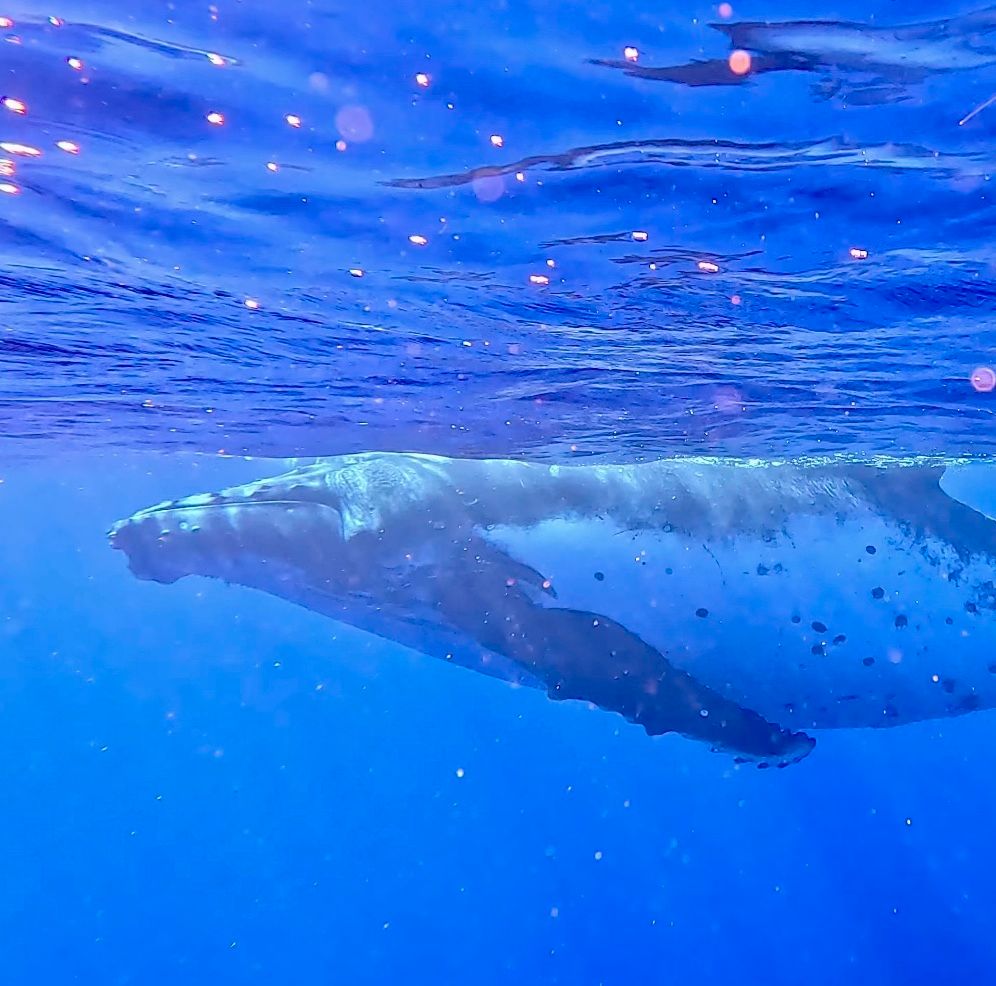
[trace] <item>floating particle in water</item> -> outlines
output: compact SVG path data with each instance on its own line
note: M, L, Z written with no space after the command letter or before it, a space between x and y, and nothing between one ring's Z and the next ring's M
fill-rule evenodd
M370 139L374 133L374 126L371 116L365 107L353 105L349 105L341 108L335 116L335 125L341 136L345 139L361 143Z
M720 269L716 264L706 261L699 261L697 265L699 270L709 273L717 273Z
M83 61L77 57L71 56L66 58L66 61L69 67L76 71L82 71L84 67Z
M412 234L407 238L413 245L420 246L426 246L429 240L424 236L420 234Z
M996 370L987 366L981 366L973 370L970 379L971 385L977 392L984 393L992 392L996 387Z
M80 153L80 146L75 142L68 140L61 140L56 143L56 145L59 149L67 153L76 155Z
M603 852L599 850L600 851L595 851L594 856L594 860L598 861L602 860L603 856Z
M648 240L648 232L640 230L636 230L631 233L632 240L636 241L643 242Z
M206 114L206 120L211 124L217 126L222 126L225 122L225 116L221 112L213 111Z
M502 135L498 134L492 134L489 139L493 147L499 148L503 147L504 143L504 139Z
M730 69L735 75L742 76L750 72L751 66L751 57L749 53L743 50L739 49L732 52L728 59L728 64Z
M300 116L293 114L285 114L285 120L288 125L294 128L300 128L302 123Z
M531 284L542 286L549 284L549 277L541 274L532 274L528 276Z
M21 100L14 97L3 97L2 102L3 106L9 111L19 115L25 115L27 112L27 105Z
M415 81L418 86L426 88L430 85L430 76L426 73L420 72L415 74Z
M639 57L639 50L633 46L626 46L623 51L624 57L627 61L636 62Z

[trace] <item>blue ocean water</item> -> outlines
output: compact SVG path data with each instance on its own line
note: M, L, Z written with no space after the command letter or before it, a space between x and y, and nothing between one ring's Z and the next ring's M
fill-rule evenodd
M996 10L965 3L568 3L558 0L368 6L305 0L144 3L59 1L0 9L0 409L2 413L0 722L0 966L3 983L666 983L696 980L775 984L908 983L993 979L993 713L881 730L825 732L811 758L785 771L754 771L673 735L653 740L618 718L432 662L263 594L194 578L167 587L134 579L105 539L109 524L149 504L278 471L269 460L380 448L563 461L635 462L664 455L991 454L996 450L993 154L996 108Z

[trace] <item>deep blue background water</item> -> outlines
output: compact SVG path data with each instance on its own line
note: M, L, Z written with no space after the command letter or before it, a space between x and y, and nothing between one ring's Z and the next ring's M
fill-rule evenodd
M780 456L824 451L993 453L995 396L973 387L972 372L996 362L993 169L996 105L958 124L996 90L996 11L958 4L736 2L725 21L712 4L513 2L503 4L79 3L13 4L0 50L1 94L27 103L24 116L0 107L0 140L41 150L36 158L0 148L16 169L0 199L0 402L3 467L0 554L0 955L5 983L355 983L922 982L993 978L993 716L821 737L817 754L792 771L741 770L681 739L652 740L611 718L416 658L273 600L211 583L139 584L103 540L108 523L144 505L275 468L216 455L292 456L370 448L627 460L677 451ZM751 52L755 71L740 80L725 65L733 45ZM826 21L761 30L744 22Z

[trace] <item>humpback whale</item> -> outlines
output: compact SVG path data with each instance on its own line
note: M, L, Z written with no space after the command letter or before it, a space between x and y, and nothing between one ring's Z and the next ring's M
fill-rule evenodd
M802 759L814 748L812 732L826 729L891 726L996 707L996 464L924 459L810 459L771 461L683 457L629 465L563 464L372 452L319 459L265 480L150 506L115 524L108 535L136 577L168 584L188 575L214 577L271 594L448 662L618 714L653 735L676 732L760 766L784 766Z

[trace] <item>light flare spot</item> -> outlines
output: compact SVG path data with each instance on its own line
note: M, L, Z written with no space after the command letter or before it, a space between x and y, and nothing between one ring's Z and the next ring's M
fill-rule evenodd
M500 175L483 175L472 178L472 189L477 199L484 203L491 203L499 200L505 192L504 178Z
M350 268L348 272L354 277L359 278L363 277L365 273L363 269L359 268Z
M465 775L465 770L462 768L457 768L454 775L458 778L463 778Z
M42 153L40 149L30 145L26 145L12 142L0 142L0 149L7 153L18 156L33 157L38 157Z
M639 50L634 46L626 46L623 51L624 57L627 61L634 62L638 61L639 57Z
M27 105L21 100L14 97L4 97L2 100L3 106L9 111L19 115L25 115L27 112Z
M206 120L211 124L217 126L221 126L225 124L225 115L217 111L211 111L206 116Z
M699 261L697 265L699 270L709 273L718 273L720 269L716 264L708 261Z
M850 256L854 259L859 260L867 259L868 255L868 251L861 248L852 247L849 251Z
M429 240L424 236L420 234L412 234L407 238L413 245L420 246L426 246Z
M293 114L285 114L285 120L288 125L294 128L301 128L302 122L300 116Z
M728 59L728 64L730 69L733 74L740 76L746 75L750 72L752 63L750 54L742 49L739 49L732 52Z
M972 371L970 380L972 386L978 393L989 393L996 390L996 370L988 366L981 366Z
M489 139L492 146L497 148L501 148L504 144L504 139L502 135L498 134L492 134Z
M543 286L549 284L549 276L538 274L529 274L529 280L531 284Z
M75 155L80 153L80 146L75 142L68 140L61 140L56 143L56 145L59 149L67 153Z
M730 19L733 15L733 9L731 4L727 2L723 2L718 5L717 12L720 17L724 19Z
M636 230L631 233L631 236L634 241L643 242L647 241L650 235L645 231L640 230Z
M418 72L415 76L415 81L418 86L426 88L430 85L431 80L429 74L422 72Z
M0 192L11 195L16 195L20 193L20 188L12 183L4 182L0 184Z
M4 16L0 16L0 28L4 29L8 29L14 27L14 21L10 17Z
M335 125L339 133L344 139L360 143L367 141L374 135L374 125L369 112L364 106L348 105L341 108L335 116Z
M259 310L260 304L258 300L250 297L245 299L244 302L245 307L251 310Z
M266 163L266 167L270 172L275 173L279 170L279 165L275 162L271 161Z
M82 71L84 67L83 61L79 58L70 56L66 60L68 66L76 71Z

